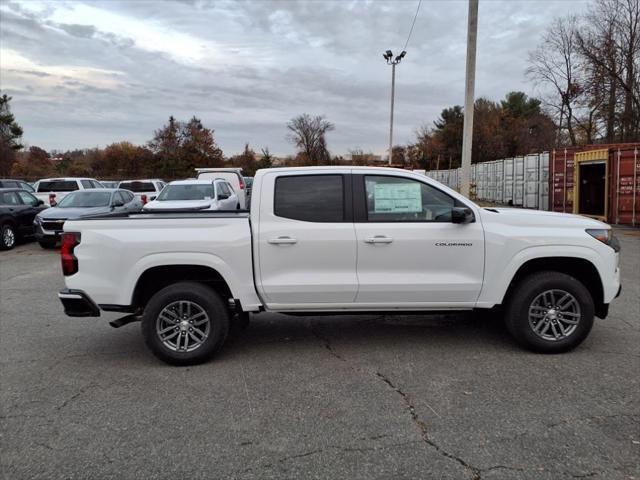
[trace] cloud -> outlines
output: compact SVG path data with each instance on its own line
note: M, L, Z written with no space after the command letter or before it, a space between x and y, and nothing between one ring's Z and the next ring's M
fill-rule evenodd
M390 71L380 54L389 47L397 52L403 48L417 2L349 1L190 1L134 2L99 0L80 2L5 2L0 4L0 88L14 97L12 107L29 143L59 149L103 145L124 139L144 144L171 114L182 120L195 115L216 131L217 140L227 155L240 151L247 140L257 148L267 146L277 154L293 153L293 146L286 141L286 121L299 113L324 114L337 126L328 138L332 152L343 153L356 146L381 153L386 147L388 131ZM466 2L428 2L423 3L406 57L396 71L395 137L399 144L410 141L417 126L431 123L443 108L463 102L466 34ZM495 2L480 2L476 95L498 99L511 90L533 90L524 75L527 51L533 47L552 18L585 5L581 2Z

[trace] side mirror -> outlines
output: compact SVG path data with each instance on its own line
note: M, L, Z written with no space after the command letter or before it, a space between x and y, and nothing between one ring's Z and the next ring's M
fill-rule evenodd
M218 200L222 200L230 198L229 197L229 195L220 193L219 195L218 193Z
M40 199L38 199L36 203L36 206L40 206L44 205L44 201Z
M462 224L474 222L475 218L472 210L466 207L453 207L451 213L452 223Z

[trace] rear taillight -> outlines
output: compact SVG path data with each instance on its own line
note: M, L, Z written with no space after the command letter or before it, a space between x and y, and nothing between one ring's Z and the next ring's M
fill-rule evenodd
M74 254L75 247L80 244L81 234L76 232L66 232L62 234L61 241L61 262L63 274L66 276L72 275L78 272L78 260Z
M144 194L140 196L141 200L141 201L143 205L147 204L148 203L148 199L147 195Z
M243 190L245 189L245 185L244 181L242 177L240 177L239 180L239 186L241 190Z
M56 194L54 193L50 193L49 196L49 205L53 207L57 205L56 198Z

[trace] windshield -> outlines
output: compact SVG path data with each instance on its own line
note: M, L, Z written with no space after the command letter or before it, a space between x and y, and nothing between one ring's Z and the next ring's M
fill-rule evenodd
M212 184L185 184L183 185L169 185L165 187L156 200L161 201L190 200L210 200L214 198L214 189Z
M84 191L80 192L71 193L66 196L56 205L61 208L72 208L85 207L83 208L110 206L110 202L111 192Z

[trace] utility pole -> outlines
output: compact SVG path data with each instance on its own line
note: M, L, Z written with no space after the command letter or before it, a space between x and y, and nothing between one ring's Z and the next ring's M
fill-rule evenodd
M475 81L476 59L477 26L478 16L478 6L479 0L469 0L468 19L468 34L467 45L466 68L465 102L464 113L463 138L461 170L461 194L468 197L470 189L471 154L472 150L474 102L474 87Z
M392 74L391 95L390 118L389 148L388 152L389 152L388 164L391 165L392 163L393 133L394 102L395 92L395 68L397 64L399 64L406 54L406 51L402 51L401 54L393 58L393 54L391 50L387 50L383 55L383 57L387 62L387 64L392 66Z

